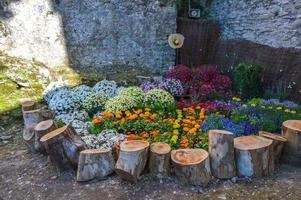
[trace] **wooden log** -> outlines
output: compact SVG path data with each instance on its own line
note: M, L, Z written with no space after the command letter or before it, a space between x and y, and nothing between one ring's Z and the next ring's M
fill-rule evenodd
M220 130L211 130L208 132L209 138L209 153L211 168L212 175L218 178L223 179L228 179L233 177L236 176L235 156L234 151L234 138L232 133L228 131Z
M158 177L162 177L169 176L170 174L170 159L171 149L169 145L165 143L160 142L156 142L156 143L151 144L150 148L149 165L149 169L150 173Z
M40 140L44 145L46 150L49 155L51 162L55 165L58 170L62 171L70 169L75 169L78 164L78 160L80 151L85 150L86 146L85 142L81 138L81 137L77 135L74 129L71 125L67 125L63 127L55 130L43 136Z
M97 178L102 178L109 175L114 172L115 162L113 158L112 151L108 149L89 149L85 150L80 152L80 153L77 171L77 181L81 182L82 181L88 181Z
M120 144L119 158L118 159L115 168L115 172L123 179L136 183L139 179L140 175L145 167L147 162L148 154L149 143L145 141L139 140L133 140L131 141L125 141Z
M282 128L282 134L287 140L286 145L285 143L282 159L284 163L291 164L296 166L300 166L301 164L301 120L288 120L283 123Z
M274 169L273 147L272 145L273 141L259 136L245 136L239 137L234 139L234 144L236 161L237 173L239 177L262 177L273 173Z
M35 101L34 101L30 99L27 99L21 102L22 109L22 112L27 111L35 110Z
M28 111L23 111L24 128L23 131L23 140L30 152L35 153L36 153L35 146L34 148L35 140L35 134L34 129L37 124L42 121L43 121L43 118L40 110L32 110Z
M287 141L287 139L279 135L274 134L269 132L263 131L259 131L259 136L269 139L271 139L273 142L273 148L274 158L275 166L279 165L281 156L283 151L283 148L285 144Z
M210 168L209 157L208 152L202 149L179 149L177 150L173 150L171 153L171 159L174 167L175 173L178 178L182 183L201 186L206 186L210 181L212 177L211 174Z
M56 126L53 120L46 120L41 122L36 125L34 130L35 132L35 142L34 147L36 151L41 153L46 154L46 150L42 142L40 141L41 137L49 133L50 132L54 131L56 128Z

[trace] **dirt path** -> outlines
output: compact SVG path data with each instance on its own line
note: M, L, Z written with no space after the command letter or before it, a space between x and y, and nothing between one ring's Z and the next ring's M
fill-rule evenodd
M162 180L144 176L136 186L120 180L116 175L114 175L105 180L99 180L80 184L75 181L75 172L70 172L58 175L45 156L41 155L34 155L27 153L26 148L22 143L21 139L22 121L19 125L7 128L2 128L0 135L0 200L30 200L40 199L43 200L70 200L87 199L91 200L130 199L153 199L155 200L164 199L168 200L173 199L177 200L190 199L196 200L199 199L239 199L248 200L271 199L275 200L279 199L301 200L301 167L297 168L286 166L282 166L276 175L264 179L252 180L243 180L221 181L215 180L206 188L202 188L180 185L174 177Z

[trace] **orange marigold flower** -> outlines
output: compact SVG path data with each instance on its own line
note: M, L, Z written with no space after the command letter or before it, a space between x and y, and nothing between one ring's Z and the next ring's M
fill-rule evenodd
M134 112L137 114L138 114L142 113L142 109L139 109Z
M127 140L134 140L138 138L139 137L135 134L130 134L127 136Z
M190 130L189 129L188 127L184 127L183 130L184 131L186 132Z
M149 113L148 111L144 113L144 116L148 117L150 115L150 111Z
M192 122L188 119L183 119L182 121L187 124L190 124Z
M196 128L193 128L189 130L190 135L191 134L195 134L197 130Z
M133 114L128 117L130 120L133 120L137 118L139 116L137 114Z
M160 132L159 130L153 130L155 131L151 131L151 133L152 137L156 137Z
M155 119L157 116L157 114L153 114L149 117L152 119Z
M200 128L200 125L199 124L195 124L195 126L194 127L198 129Z
M102 119L98 117L96 117L96 118L92 120L92 123L93 125L102 123Z
M125 117L124 119L123 117L120 122L122 124L124 124L126 121Z

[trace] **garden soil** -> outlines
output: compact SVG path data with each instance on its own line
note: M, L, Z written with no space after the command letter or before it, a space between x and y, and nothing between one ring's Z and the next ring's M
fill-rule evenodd
M301 199L301 168L282 165L278 171L272 176L261 179L241 179L233 178L232 180L220 181L216 179L206 188L181 185L174 177L167 178L162 180L144 175L138 184L134 185L121 180L115 174L106 179L80 183L75 180L76 175L73 171L58 174L45 156L38 154L32 154L28 153L25 146L22 142L21 135L23 126L21 121L5 122L5 124L15 124L4 127L0 125L0 200L49 200L75 200L84 199L95 200L108 200L112 199L117 200L135 199L172 200L177 200L190 199L194 200L203 199L239 199L248 200L271 199L275 200L280 199L285 199L296 200Z

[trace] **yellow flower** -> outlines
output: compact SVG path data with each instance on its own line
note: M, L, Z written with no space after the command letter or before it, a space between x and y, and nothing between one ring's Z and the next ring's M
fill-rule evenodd
M286 113L290 112L290 109L285 109L284 112L288 112Z
M148 112L152 110L149 108L145 108L145 112L146 111Z
M180 128L180 125L177 123L176 122L173 126L174 129Z
M265 106L261 106L261 108L265 109L266 107Z
M269 106L268 109L272 109L272 106Z
M241 101L241 99L237 97L233 97L232 99L233 101L237 101L237 102Z
M179 130L173 130L173 134L175 135L179 135Z
M245 104L243 104L242 107L246 108L248 106Z
M291 111L292 114L296 114L296 111L294 110Z
M252 107L256 107L256 104L252 103L254 104L251 104Z
M279 106L280 107L275 108L278 110L281 110L283 108Z
M176 143L178 139L178 136L177 135L173 135L171 139L169 140L173 143Z

